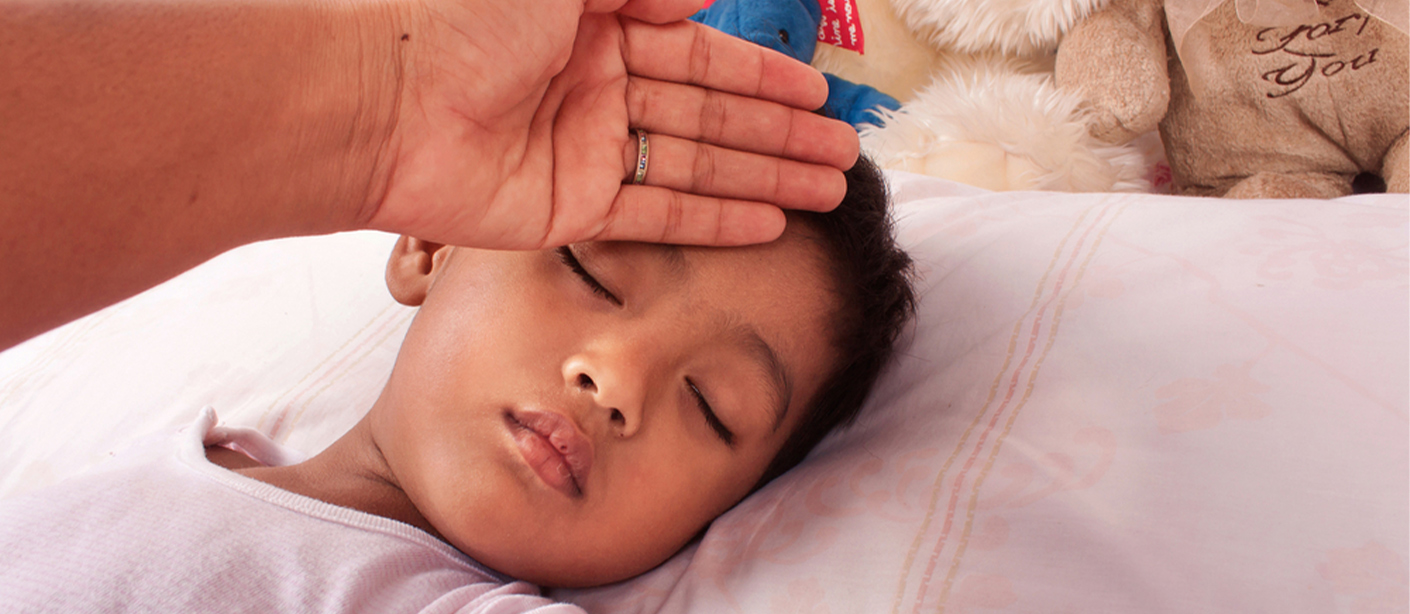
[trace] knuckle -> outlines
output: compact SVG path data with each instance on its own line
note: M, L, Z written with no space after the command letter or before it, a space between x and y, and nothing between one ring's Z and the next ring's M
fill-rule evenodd
M690 183L690 191L697 193L708 191L714 185L717 168L717 162L716 155L713 149L702 145L697 145L692 171L692 179Z
M722 243L724 226L725 210L723 206L722 206L716 209L715 220L711 242L718 244Z
M599 240L604 236L609 236L614 233L621 214L622 197L619 192L617 197L613 198L601 220L585 235L592 240Z
M682 195L673 191L667 204L666 213L666 219L662 229L661 241L666 241L671 239L680 237L683 227L685 208L685 204Z
M781 141L779 143L779 154L787 155L793 150L794 134L797 122L800 118L795 114L789 113L784 123L784 128Z
M692 41L688 61L688 77L691 83L702 83L709 73L712 56L712 48L705 29L697 27Z
M714 91L706 91L701 100L700 119L701 137L707 140L718 142L725 130L729 110L727 96Z
M632 77L628 79L626 91L626 101L629 118L639 118L644 116L653 102L651 88L640 82L638 78Z
M766 188L769 200L773 202L780 202L783 196L782 187L784 184L785 178L784 174L785 170L782 164L774 163L774 172L770 176L770 184Z
M754 85L754 90L752 94L755 97L760 97L767 87L767 79L768 71L765 69L768 62L764 51L761 47L757 52L756 59L758 77Z

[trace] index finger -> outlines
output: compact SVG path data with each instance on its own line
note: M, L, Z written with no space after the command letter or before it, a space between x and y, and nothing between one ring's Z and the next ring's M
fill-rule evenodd
M688 20L658 26L623 17L624 59L629 73L664 81L679 82L775 102L807 110L818 109L826 102L828 87L820 72L807 65L783 54Z

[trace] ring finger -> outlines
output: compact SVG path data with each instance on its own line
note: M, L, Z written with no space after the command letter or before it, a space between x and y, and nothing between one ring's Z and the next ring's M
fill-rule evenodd
M812 164L730 149L648 131L649 152L646 157L644 184L684 192L722 198L770 202L785 208L821 210L841 201L846 191L845 177L831 166ZM624 183L633 183L642 158L637 135L633 134L623 152Z

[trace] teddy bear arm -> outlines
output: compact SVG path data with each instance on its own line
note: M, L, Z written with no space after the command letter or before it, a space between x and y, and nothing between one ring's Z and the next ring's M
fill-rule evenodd
M1329 172L1286 172L1258 171L1236 183L1220 196L1235 199L1269 199L1302 198L1329 199L1352 194L1351 177L1344 174Z
M853 125L859 130L866 124L880 125L885 122L880 110L898 111L901 105L898 101L874 88L863 84L857 84L828 73L823 73L829 87L828 98L823 107L825 114Z
M1154 129L1166 113L1170 96L1162 5L1158 0L1118 0L1080 23L1065 37L1058 48L1055 70L1056 83L1061 87L1082 91L1093 117L1089 128L1093 136L1108 143L1123 143Z
M1407 139L1410 131L1402 133L1393 143L1388 150L1382 161L1382 170L1381 174L1386 183L1387 192L1404 193L1410 192L1410 143Z

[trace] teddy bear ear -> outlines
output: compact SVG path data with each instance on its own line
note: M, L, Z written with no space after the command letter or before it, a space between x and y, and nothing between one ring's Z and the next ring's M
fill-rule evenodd
M822 4L828 0L796 0L801 3L806 11L807 11L813 22L818 22L821 20L823 8Z
M1061 36L1090 14L1106 5L1106 0L1030 0L1018 3L996 2L989 0L890 0L895 12L911 30L937 48L958 50L965 53L1000 52L1008 54L1029 55L1051 52L1056 48Z

